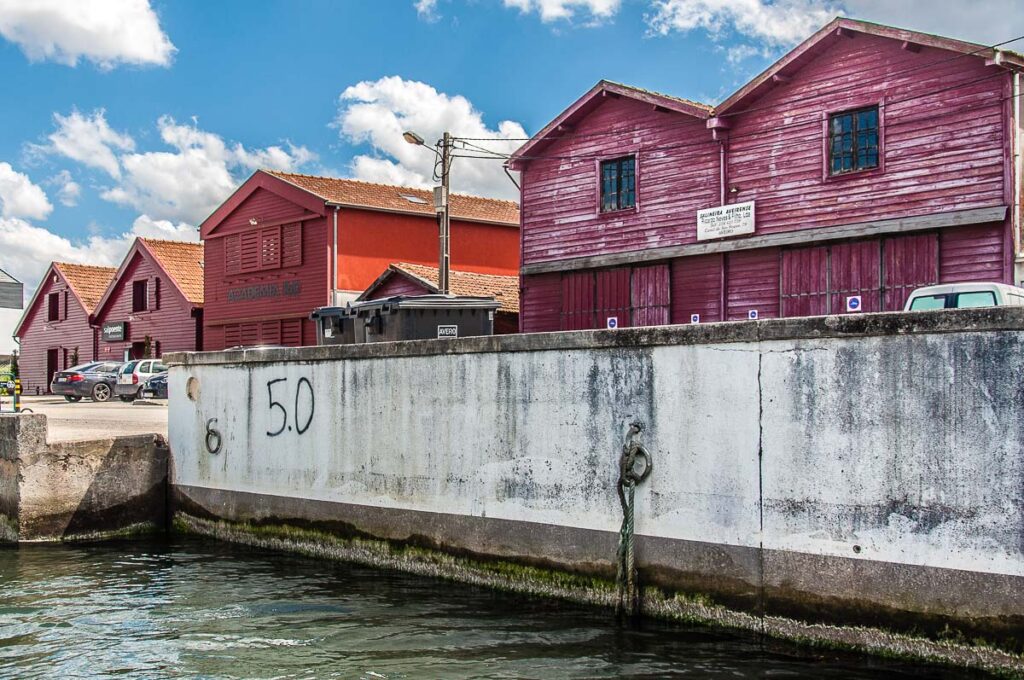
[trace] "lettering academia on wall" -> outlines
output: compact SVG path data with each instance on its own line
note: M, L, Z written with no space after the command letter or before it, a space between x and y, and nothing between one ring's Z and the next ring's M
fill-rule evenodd
M277 282L229 289L227 293L227 302L233 302L245 301L286 296L290 297L301 294L301 280L281 282Z

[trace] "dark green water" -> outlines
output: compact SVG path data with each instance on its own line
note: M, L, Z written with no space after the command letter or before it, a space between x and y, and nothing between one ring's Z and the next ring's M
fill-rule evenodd
M618 629L605 611L494 593L461 585L203 541L174 539L81 546L35 546L0 549L0 678L368 678L668 678L964 678L964 672L850 655L811 653L792 646L761 642L755 637L702 628L648 624L637 630Z

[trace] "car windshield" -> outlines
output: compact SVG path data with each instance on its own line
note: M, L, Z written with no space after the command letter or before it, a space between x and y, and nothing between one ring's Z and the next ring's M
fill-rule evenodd
M911 304L910 311L914 311L941 309L945 307L946 295L932 295L928 296L915 297Z
M973 292L965 292L957 295L955 307L960 308L969 308L995 306L996 302L994 293L990 291L977 291Z

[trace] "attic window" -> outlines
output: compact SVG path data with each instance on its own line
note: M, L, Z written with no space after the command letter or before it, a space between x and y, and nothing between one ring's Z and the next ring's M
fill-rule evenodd
M399 194L400 197L406 200L411 203L423 205L429 204L429 201L420 197L408 194Z
M831 175L837 175L875 168L879 166L879 114L877 105L861 109L836 113L829 116L829 171Z
M632 155L600 162L600 192L601 200L600 207L601 213L634 208L636 203L635 156Z

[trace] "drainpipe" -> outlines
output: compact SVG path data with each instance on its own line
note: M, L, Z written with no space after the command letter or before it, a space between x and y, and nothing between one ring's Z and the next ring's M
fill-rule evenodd
M338 288L338 274L337 270L338 256L338 214L341 207L336 205L334 208L333 218L332 241L331 276L331 290L330 303L333 307L336 303L336 292Z
M1024 184L1024 142L1022 138L1024 134L1024 122L1021 117L1022 111L1021 97L1022 73L1014 72L1012 77L1011 100L1013 104L1013 119L1015 128L1012 132L1014 141L1013 148L1014 177L1013 184L1013 204L1011 208L1011 220L1015 257L1014 285L1020 285L1024 280L1024 253L1021 252L1022 206L1024 199L1022 195L1022 184Z
M706 121L706 127L712 131L712 139L719 143L720 168L720 205L725 205L728 194L727 185L728 181L727 174L727 164L726 141L730 124L728 120L718 117L712 117Z

